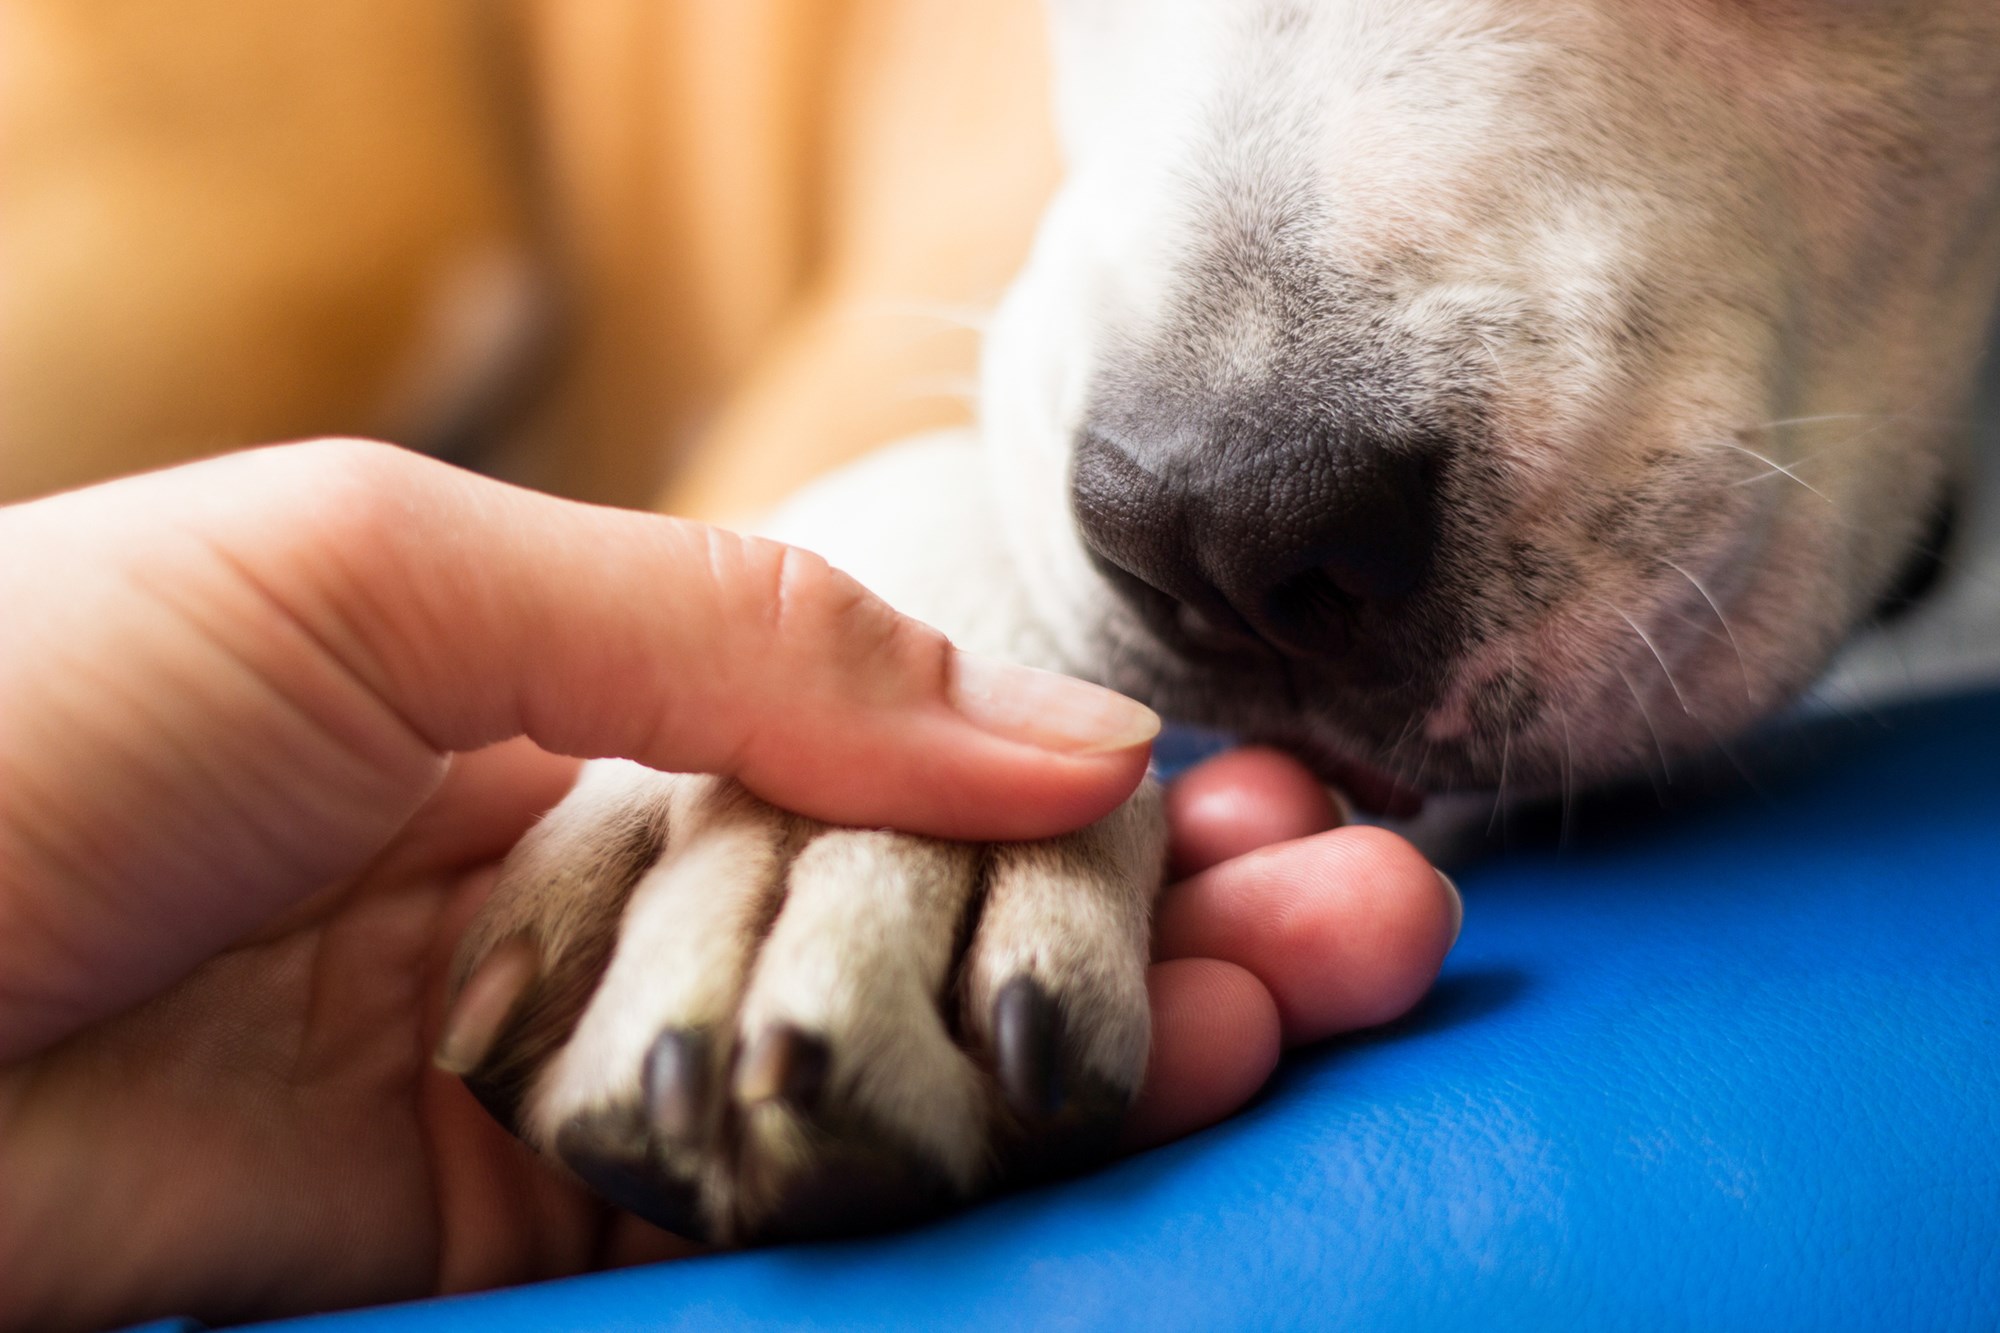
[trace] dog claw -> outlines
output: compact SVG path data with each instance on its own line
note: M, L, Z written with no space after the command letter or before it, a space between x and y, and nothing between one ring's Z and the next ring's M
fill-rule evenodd
M996 1073L1008 1106L1026 1122L1037 1123L1054 1117L1063 1107L1064 1091L1061 1067L1062 1011L1038 981L1023 974L1005 983L994 1001L992 1025Z
M710 1099L711 1069L711 1041L708 1032L696 1029L670 1029L661 1033L648 1053L642 1073L644 1102L649 1123L660 1136L688 1144L703 1141Z
M735 1096L745 1107L780 1100L803 1112L810 1113L816 1104L830 1068L831 1052L825 1040L782 1022L765 1029L752 1043L738 1062L735 1077Z
M518 935L497 945L472 971L450 1010L433 1057L436 1067L462 1077L482 1066L518 1008L520 1001L537 979L540 967L539 951L528 937Z
M555 1151L568 1168L600 1198L665 1230L694 1239L705 1238L696 1186L667 1177L657 1164L638 1125L624 1125L625 1117L603 1113L569 1122L557 1135Z

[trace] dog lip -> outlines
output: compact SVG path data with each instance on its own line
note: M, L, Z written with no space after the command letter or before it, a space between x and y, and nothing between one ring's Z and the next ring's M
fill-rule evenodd
M1185 603L1177 603L1171 611L1172 625L1177 641L1197 650L1223 657L1261 657L1270 655L1271 645L1233 614L1216 615Z
M1322 769L1322 776L1352 801L1356 807L1371 815L1389 818L1405 819L1414 817L1422 812L1426 802L1425 793L1401 782L1385 770L1351 759L1337 759Z
M1178 658L1197 665L1222 667L1275 660L1277 653L1272 645L1225 605L1199 606L1163 591L1093 552L1093 563L1121 600L1130 607L1161 645Z
M1198 606L1171 596L1108 562L1099 561L1099 569L1160 645L1188 674L1180 687L1219 700L1249 692L1276 690L1294 698L1301 688L1294 672L1302 662L1329 662L1339 654L1286 645L1260 632L1229 608ZM1320 743L1304 742L1298 733L1282 729L1260 734L1245 732L1244 740L1266 743L1299 756L1325 783L1338 789L1356 809L1375 817L1408 818L1422 812L1426 795L1382 768ZM1164 700L1155 701L1172 710L1173 704Z
M1134 610L1159 643L1176 657L1197 666L1223 670L1251 665L1272 666L1286 659L1322 658L1328 654L1296 647L1263 632L1225 604L1197 604L1169 594L1112 565L1101 569L1123 600Z
M1389 771L1319 741L1304 744L1280 734L1258 738L1297 755L1325 784L1336 789L1357 809L1370 816L1405 820L1420 814L1426 803L1426 793L1402 781Z

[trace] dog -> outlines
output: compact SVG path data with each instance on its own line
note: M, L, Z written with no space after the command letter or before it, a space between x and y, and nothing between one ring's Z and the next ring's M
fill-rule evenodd
M1966 417L2000 274L2000 10L1985 0L1670 0L1644 5L1568 0L1052 0L1057 109L1069 173L985 342L979 428L898 445L803 492L771 524L973 649L1089 677L1146 700L1173 719L1285 745L1384 806L1417 792L1554 793L1616 780L1716 746L1789 705L1888 601L1908 600L1971 473ZM498 1115L607 1198L676 1231L736 1243L880 1226L1100 1153L1144 1074L1148 910L1163 867L1160 795L1150 783L1100 824L1048 842L977 847L811 823L721 781L600 762L514 853L455 965L458 1068Z

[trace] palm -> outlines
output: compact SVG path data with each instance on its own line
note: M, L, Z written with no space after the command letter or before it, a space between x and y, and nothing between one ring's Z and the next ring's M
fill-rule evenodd
M442 952L489 875L474 866L518 831L522 811L545 799L556 769L487 766L478 813L449 791L360 877L330 889L254 939L214 959L152 1002L0 1072L0 1176L10 1205L0 1212L0 1246L22 1254L86 1252L98 1261L85 1284L55 1264L7 1264L9 1271L49 1273L51 1303L86 1324L100 1311L173 1310L215 1319L398 1298L578 1270L595 1257L603 1215L490 1121L459 1083L430 1067ZM497 779L514 799L488 805Z
M93 1327L171 1311L221 1322L515 1282L687 1252L685 1244L591 1202L492 1122L460 1083L431 1067L448 950L490 885L495 862L568 784L574 765L515 742L461 760L432 802L359 876L328 888L147 1004L0 1071L0 1271L9 1278L0 1331L31 1310L36 1328ZM1205 870L1164 899L1153 982L1155 1045L1148 1085L1133 1111L1127 1147L1167 1141L1231 1112L1269 1076L1282 1036L1300 1042L1387 1020L1420 996L1456 932L1455 904L1412 848L1369 829L1308 836L1332 821L1325 795L1302 769L1248 752L1214 761L1182 782L1170 803L1183 870ZM1318 886L1303 917L1295 893L1301 882Z

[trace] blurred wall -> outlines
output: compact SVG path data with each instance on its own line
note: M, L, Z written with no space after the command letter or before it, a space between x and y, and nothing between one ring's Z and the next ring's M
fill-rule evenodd
M236 444L327 430L415 439L443 432L478 368L446 321L475 321L440 306L525 300L520 182L499 131L494 8L475 0L322 0L282 4L234 0L0 0L0 496L18 496Z
M715 514L763 504L812 471L911 430L963 419L976 342L966 319L998 298L1052 182L1037 0L176 0L0 0L0 497L13 497L245 443L323 433L369 434L458 455L541 487L597 499L644 503L666 482L678 506Z

